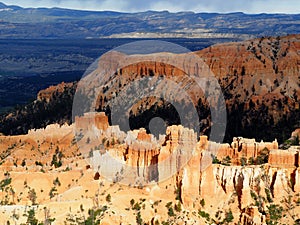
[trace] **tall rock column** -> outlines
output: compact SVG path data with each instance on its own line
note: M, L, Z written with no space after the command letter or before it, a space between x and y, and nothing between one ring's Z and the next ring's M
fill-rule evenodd
M188 162L183 171L182 188L182 201L185 206L189 207L193 207L196 202L199 202L200 186L200 180L201 160L202 156L201 153L201 149L198 142L196 149L194 148L191 159Z
M295 183L294 190L296 193L300 193L300 168L298 168L295 172Z
M138 182L138 184L144 184L154 180L157 181L158 179L157 162L157 158L159 153L159 149L155 141L153 135L147 134L145 129L141 128L140 130L129 131L125 140L126 149L124 153L124 158L128 167L126 173L131 178L134 183Z
M178 126L174 125L167 128L166 135L165 143L161 147L160 153L158 159L159 181L162 181L175 175L187 164L189 160L192 156L192 154L196 147L197 138L195 132L192 130L184 127L180 125Z

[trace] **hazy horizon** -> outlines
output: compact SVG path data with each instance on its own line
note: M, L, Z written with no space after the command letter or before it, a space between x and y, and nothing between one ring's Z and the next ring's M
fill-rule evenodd
M151 0L147 2L142 2L138 0L118 0L114 1L104 0L88 0L84 1L78 0L41 0L37 2L33 0L29 0L25 2L21 0L14 0L8 1L4 0L3 3L7 5L17 5L26 8L35 8L42 7L51 8L55 7L73 9L81 10L102 11L134 12L140 12L152 10L157 11L162 11L166 10L172 12L191 11L197 13L201 12L216 13L221 13L242 12L248 14L271 13L275 13L296 14L300 13L300 2L297 0L282 1L278 0L268 0L264 1L260 0L255 0L251 1L245 0L238 0L230 2L225 2L221 0L212 0L204 2L199 2L199 0L191 0L181 1L177 0L173 1L161 1Z

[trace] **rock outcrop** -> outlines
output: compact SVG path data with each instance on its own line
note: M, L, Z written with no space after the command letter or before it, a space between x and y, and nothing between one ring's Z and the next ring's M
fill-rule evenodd
M76 130L80 131L81 130L90 130L94 127L93 126L101 130L105 131L109 126L108 118L107 117L104 112L96 113L85 113L84 116L79 117L77 116L76 115L75 120Z
M299 155L300 149L292 149L292 148L288 150L271 150L269 156L269 164L273 165L273 166L292 167L299 167Z
M204 199L210 204L219 204L219 207L223 207L222 204L229 204L236 196L236 203L238 208L242 211L257 200L254 196L263 196L266 198L283 199L282 190L287 190L295 191L300 189L299 176L299 151L295 150L278 150L278 144L276 140L272 142L257 142L253 139L235 138L231 144L220 144L209 141L206 136L200 136L198 143L195 131L182 127L173 125L167 128L166 135L162 143L155 139L153 135L147 134L145 129L136 130L128 132L123 144L114 147L110 147L103 156L95 155L101 158L98 164L100 174L106 172L102 169L109 165L109 175L114 176L115 181L126 182L130 182L132 185L139 186L152 182L162 183L167 179L172 177L174 187L179 190L180 195L179 197L185 206L191 208L200 207L200 200ZM258 158L262 152L269 155L269 159L268 163L261 167L255 166L240 166L241 158ZM213 156L220 159L228 157L232 160L223 165L212 164ZM264 220L263 216L260 214L255 216L255 221ZM247 211L243 216L246 221L250 213ZM215 196L218 196L218 203L215 202ZM119 160L123 164L118 164L115 160ZM108 153L112 158L108 159ZM292 183L288 182L292 179Z
M296 137L300 138L300 128L297 129L293 132L292 133L291 137L298 138Z
M37 95L37 100L40 101L44 101L48 103L61 94L65 91L69 90L74 84L75 83L67 83L63 82L55 86L51 86L43 90L39 91L39 92Z
M195 149L197 140L195 134L192 130L185 128L181 126L172 126L167 128L165 140L161 147L160 146L160 151L158 157L158 164L157 162L159 178L158 181L162 182L170 178L175 174L181 175L179 174L182 169L188 162L190 158L192 153ZM180 186L179 182L176 182L176 178L174 181L175 186Z
M288 150L278 150L278 142L257 142L253 139L235 138L231 144L222 144L209 141L207 136L200 136L198 142L196 133L192 130L179 125L167 126L166 134L157 139L143 128L125 133L117 126L109 126L107 117L102 113L85 114L86 118L76 118L79 123L94 121L77 133L72 131L78 129L75 124L68 126L50 125L46 129L32 130L26 135L13 137L0 136L2 169L13 174L25 173L28 178L30 173L35 173L33 180L28 180L30 185L38 190L39 183L46 185L42 187L49 194L52 183L59 193L55 201L66 204L70 201L72 193L81 200L80 204L92 206L92 202L86 203L81 199L88 199L85 195L97 203L102 195L93 195L106 185L107 191L114 198L109 205L114 212L119 212L120 208L127 210L121 212L127 215L131 199L149 198L150 205L144 202L145 212L150 210L150 214L142 215L145 220L151 221L156 214L162 215L154 220L164 221L171 211L166 211L166 204L171 208L176 206L176 214L181 215L187 223L205 222L205 218L197 216L206 212L217 221L221 221L226 214L234 216L234 222L245 225L252 224L263 224L270 220L268 209L271 205L283 205L287 211L291 208L298 210L298 206L300 187L299 153L299 148L295 146ZM260 165L252 165L248 162L240 165L241 157L260 157L262 153L269 156L269 162L260 161ZM14 177L12 185L19 185L16 194L24 191L23 183L25 179ZM284 217L282 223L288 224L292 221L293 211L289 211L288 216ZM9 201L13 201L13 195L4 191L0 192L0 198L6 194ZM21 196L19 204L31 204L26 196ZM126 201L116 193L124 190ZM156 213L151 211L153 206L162 209ZM159 207L159 198L168 199ZM133 223L130 217L125 217L124 222ZM61 186L57 185L56 176L60 180ZM40 201L41 197L43 192L37 191ZM191 213L196 210L200 210L198 214ZM96 124L94 118L100 118ZM52 171L44 174L43 170ZM75 186L80 184L88 187ZM185 209L180 212L178 207ZM42 200L48 201L48 196ZM116 207L114 201L119 201ZM116 216L113 221L119 221ZM173 205L167 203L174 201ZM133 194L128 196L128 191ZM219 214L223 216L216 218Z
M246 213L242 213L241 223L245 225L260 225L264 223L266 218L265 219L265 215L262 215L259 211L257 206L252 206L248 208L247 208L245 212Z

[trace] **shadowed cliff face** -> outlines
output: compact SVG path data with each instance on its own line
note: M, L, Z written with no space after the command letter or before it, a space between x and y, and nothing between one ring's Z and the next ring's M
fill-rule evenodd
M275 38L264 38L238 43L232 43L221 45L216 45L198 52L198 55L203 58L217 77L223 90L229 116L227 137L240 135L247 137L254 137L266 140L271 140L276 137L281 141L288 138L294 127L299 125L299 112L300 78L299 73L300 69L299 64L300 56L299 52L300 46L300 35L292 35L287 37Z
M50 124L57 123L62 124L66 123L70 123L71 119L73 97L76 90L76 82L72 83L62 83L56 86L52 86L46 89L39 92L36 100L29 104L23 107L19 107L12 112L4 115L0 117L0 133L5 133L3 134L9 135L26 134L30 129L34 129L43 128Z
M231 141L234 136L254 137L259 139L270 140L278 138L280 142L285 140L299 122L299 100L300 90L299 63L300 35L292 35L287 37L275 38L264 38L235 43L219 44L200 51L196 53L207 65L220 84L226 103L228 119L225 141ZM154 80L161 76L174 78L180 81L186 74L186 70L190 74L201 74L201 70L197 64L189 63L179 54L176 61L185 71L179 69L167 63L151 62L143 62L129 65L117 71L118 82L107 79L107 85L99 96L98 105L99 109L103 109L113 96L120 94L125 87L135 81L145 77L150 77ZM192 84L187 92L190 95L199 115L200 132L209 136L211 121L208 102L204 93L196 89ZM148 118L159 116L159 112L166 107L166 103L156 102L151 99L141 101L131 109L131 118ZM177 98L183 106L187 103L183 99ZM169 124L179 124L175 117ZM210 83L206 84L207 89L214 89L209 87ZM121 60L124 56L116 54ZM147 127L147 123L140 126ZM126 95L127 98L135 97Z
M234 136L254 137L258 139L271 140L278 138L279 142L284 141L299 123L300 117L299 108L300 88L299 66L300 56L300 35L292 35L284 37L255 39L248 41L215 45L196 53L209 67L219 82L225 99L228 114L225 141L231 141ZM121 93L123 89L131 83L140 79L150 77L154 80L158 80L160 76L173 77L179 81L186 73L166 63L142 62L127 66L116 72L115 76L119 82L113 82L107 76L105 85L100 88L100 92L97 97L97 110L107 110L107 103L115 96ZM176 114L172 108L166 110L168 103L160 100L155 101L151 97L142 100L129 111L127 117L136 124L135 128L148 126L141 118L146 118L150 121L154 117L164 117L163 114L168 113ZM188 91L192 97L192 101L200 115L199 124L201 134L209 134L211 124L208 104L202 91L197 92L191 87ZM4 133L22 133L28 130L21 127L10 130L19 119L28 117L25 108L18 112L2 118L2 122L0 131ZM168 121L169 125L179 123L178 118L175 116ZM191 74L199 69L195 66L187 69ZM178 63L184 67L185 63L178 54ZM185 99L178 97L178 103L186 105ZM39 96L52 95L41 90ZM49 106L55 98L46 97L50 100L45 106ZM66 117L67 112L61 112L60 117ZM76 88L72 86L66 86L66 90ZM38 99L33 105L37 105L42 99ZM42 126L46 123L36 124L37 128ZM122 58L122 53L114 56ZM11 127L7 125L9 120Z

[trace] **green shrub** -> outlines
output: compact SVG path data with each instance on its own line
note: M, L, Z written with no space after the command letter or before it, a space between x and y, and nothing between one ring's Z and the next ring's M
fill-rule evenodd
M178 201L177 205L176 203L174 209L175 207L175 211L180 212L182 211L182 209L180 201Z
M212 164L221 164L221 161L219 160L218 159L216 156L212 155Z
M106 201L109 202L111 202L111 195L109 193L106 197Z
M203 199L200 200L200 204L203 208L205 205L205 200Z
M268 217L267 221L267 225L275 225L279 224L280 219L283 217L283 207L279 205L271 204L271 205L266 207L268 208L267 213Z
M130 202L131 207L133 208L135 201L134 199L131 199Z
M139 203L135 203L132 209L139 211L141 208L140 204Z
M210 215L204 211L199 210L198 212L199 216L200 216L205 219L207 220L205 221L210 221Z
M138 225L143 225L143 221L141 215L141 214L139 211L136 216L136 221Z
M231 210L228 212L226 212L224 220L225 223L231 223L232 222L234 218Z
M176 215L175 214L173 208L174 207L169 207L168 210L168 215L172 217Z
M53 182L54 185L57 186L55 185L61 186L61 184L58 177L56 177L56 178Z
M52 187L49 193L49 195L50 199L54 197L56 194L57 196L57 191L56 187Z
M247 159L244 157L243 156L240 160L241 166L243 166L247 165Z

